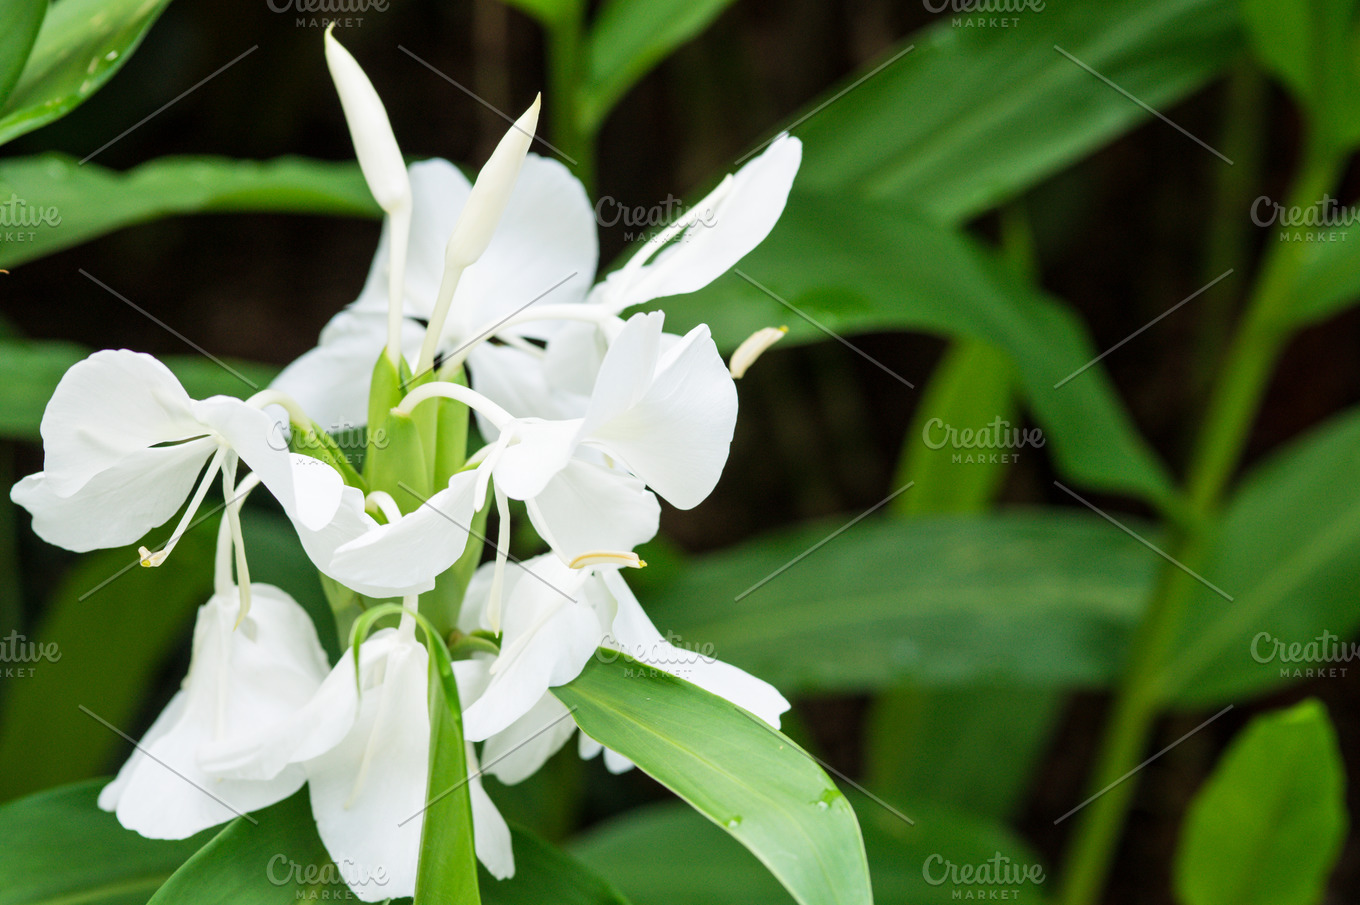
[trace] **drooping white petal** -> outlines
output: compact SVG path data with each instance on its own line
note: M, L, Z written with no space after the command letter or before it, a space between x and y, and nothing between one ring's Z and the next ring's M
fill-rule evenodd
M521 500L535 496L540 493L552 478L568 464L576 445L580 421L575 419L566 421L528 421L515 423L513 441L499 457L494 466L494 474L497 485L511 498Z
M483 787L473 744L469 741L466 745L466 756L469 772L468 784L474 828L474 848L478 859L493 877L501 881L514 876L515 868L511 836L508 825Z
M730 181L693 207L696 219L679 240L667 246L646 263L641 263L655 248L643 247L636 259L614 273L592 293L592 300L618 311L645 301L697 291L730 269L767 237L782 213L792 183L801 162L801 141L784 134L734 175Z
M530 502L528 510L531 521L542 536L550 542L555 552L569 561L587 552L603 550L628 551L654 537L659 527L660 505L640 480L617 468L610 468L574 457Z
M570 717L568 708L549 692L543 695L530 710L503 730L489 738L483 748L483 760L487 765L486 770L508 786L519 783L539 770L571 737L577 726Z
M426 804L430 725L427 701L428 656L423 645L390 629L374 633L361 647L360 675L364 688L352 728L337 745L305 764L313 812L320 837L334 862L355 868L344 877L352 892L364 902L414 895L423 810ZM347 686L351 695L356 692L352 682Z
M234 631L239 600L234 587L214 597L198 613L190 670L180 690L111 784L100 794L100 807L114 811L123 825L149 838L179 839L287 797L301 787L305 777L301 768L283 769L267 780L229 779L205 769L200 758L209 745L230 743L234 738L285 726L317 689L326 673L326 660L309 617L288 595L271 585L252 586L253 608Z
M618 459L669 502L681 509L691 508L706 498L716 484L728 457L737 414L737 397L734 383L705 325L694 328L660 357L654 377L632 392L618 389L617 381L644 368L647 351L655 349L648 334L630 332L636 323L643 326L660 341L660 324L652 313L645 322L635 315L606 356L591 407L581 431L585 439ZM621 344L636 337L641 350L614 357Z
M137 450L84 483L78 491L65 498L54 493L45 471L26 477L13 486L10 498L33 514L33 530L47 542L77 552L119 547L132 543L171 518L189 496L206 459L217 446L213 439L204 438L180 444Z
M123 350L103 350L92 355L68 369L59 382L45 410L40 429L44 445L44 470L50 491L61 496L70 496L101 471L118 465L125 457L150 446L193 438L206 433L192 415L190 397L167 367L150 355Z
M464 552L477 501L475 495L476 471L465 471L454 475L446 488L432 495L418 507L393 523L375 527L337 549L325 571L349 587L391 588L396 589L429 582L452 565Z

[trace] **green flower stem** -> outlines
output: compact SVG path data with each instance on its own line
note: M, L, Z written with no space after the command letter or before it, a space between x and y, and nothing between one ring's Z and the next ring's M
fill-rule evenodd
M547 26L548 102L553 139L578 178L585 187L588 195L593 196L595 188L595 130L585 124L581 108L582 88L588 62L585 42L584 3L571 3L558 20Z
M1276 362L1289 334L1286 317L1303 260L1301 242L1283 240L1281 234L1269 250L1243 320L1219 371L1187 473L1185 495L1189 519L1168 539L1171 555L1192 569L1200 568L1213 538L1214 521L1226 489L1237 467ZM1094 795L1134 770L1145 755L1156 719L1170 690L1161 687L1160 676L1178 632L1186 606L1199 588L1196 579L1169 562L1162 570L1149 605L1136 632L1097 759L1090 788ZM1136 788L1136 777L1129 777L1093 801L1080 813L1065 863L1066 870L1057 900L1062 905L1094 905L1103 889ZM1335 181L1344 160L1343 155L1309 149L1290 197L1289 206L1314 204Z

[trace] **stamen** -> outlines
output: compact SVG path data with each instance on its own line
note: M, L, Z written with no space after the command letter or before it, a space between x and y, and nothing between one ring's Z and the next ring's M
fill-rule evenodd
M306 427L311 425L312 421L297 401L290 396L278 390L272 389L265 389L254 394L246 400L246 404L261 410L270 405L279 405L285 409L289 417L291 423Z
M220 446L209 462L208 467L193 495L184 514L167 542L160 550L153 553L145 547L139 547L140 564L144 567L158 567L166 560L189 526L204 498L211 482L221 467L228 450L226 446Z
M514 419L507 411L491 400L468 387L458 384L440 381L425 384L408 393L393 411L407 416L411 415L414 408L423 402L433 398L448 398L462 403L483 415L498 429L502 429Z
M568 564L571 569L584 569L599 565L614 565L630 568L644 568L648 564L639 558L637 554L633 552L600 550L587 552L576 557Z
M392 496L384 491L376 490L370 492L365 498L365 509L374 509L382 514L388 524L392 524L402 518L402 513Z
M498 533L496 556L487 615L488 626L494 634L501 634L501 620L504 574L510 540L510 518L507 498L501 488L495 487L495 496L498 515Z
M788 332L788 326L775 327L766 327L758 330L741 343L733 353L730 359L730 374L735 379L742 378L751 365L766 351L785 336Z
M245 499L242 495L232 496L235 485L235 474L238 460L234 453L227 457L223 470L223 490L225 499L226 517L229 523L235 555L236 577L240 606L234 629L239 627L249 611L251 603L251 587L240 522L240 512Z

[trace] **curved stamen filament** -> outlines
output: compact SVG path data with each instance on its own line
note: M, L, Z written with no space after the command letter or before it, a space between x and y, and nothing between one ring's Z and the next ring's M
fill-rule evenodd
M371 508L382 514L388 524L392 524L402 518L402 513L392 496L384 491L376 490L370 492L365 498L365 508Z
M144 567L158 567L166 560L189 526L196 512L203 500L212 481L221 467L228 452L227 446L220 446L209 462L208 467L193 495L184 514L167 542L160 550L153 552L144 546L139 548L140 564Z
M228 456L223 467L223 490L225 501L225 517L229 523L235 554L236 577L240 604L238 615L234 628L239 627L249 611L251 603L251 587L240 522L240 514L244 501L244 495L233 495L236 484L235 477L237 465L237 456L233 453Z
M585 569L600 565L613 565L630 568L644 568L647 564L634 552L601 550L584 553L572 559L568 566L573 569Z
M278 390L272 389L265 389L254 394L246 400L246 404L261 410L270 405L279 405L285 409L291 422L300 426L307 427L313 422L297 401L290 396Z
M507 411L488 398L466 386L448 382L432 382L421 386L407 394L393 411L409 416L417 405L432 398L447 398L461 402L486 417L493 425L502 430L515 419Z
M233 537L231 533L229 519L223 518L220 522L215 559L214 592L219 595L226 593L234 584L232 570ZM252 473L244 478L235 488L234 498L243 502L246 496L261 482L258 473Z
M510 520L508 502L504 493L497 485L494 489L498 518L498 535L496 549L496 555L487 614L488 625L493 633L500 634L504 575L510 540Z

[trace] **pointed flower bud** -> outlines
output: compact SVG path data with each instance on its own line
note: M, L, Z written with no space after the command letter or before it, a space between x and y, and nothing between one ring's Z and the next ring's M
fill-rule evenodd
M325 33L325 52L327 63L338 92L362 172L373 196L384 211L390 213L410 200L411 190L406 168L384 107L373 86L355 59L332 35L333 24Z
M445 259L449 267L465 268L478 260L487 247L505 209L536 130L542 97L538 96L530 107L503 137L478 175L448 243Z

